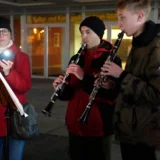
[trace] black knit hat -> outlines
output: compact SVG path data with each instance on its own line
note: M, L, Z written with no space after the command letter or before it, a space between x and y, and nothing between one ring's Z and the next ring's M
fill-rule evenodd
M93 30L100 38L101 39L102 39L105 29L106 29L103 21L99 18L95 16L91 16L86 18L81 22L79 29L81 32L81 27L84 26L86 26Z
M9 30L11 33L10 20L9 19L2 17L0 17L0 28L5 28Z

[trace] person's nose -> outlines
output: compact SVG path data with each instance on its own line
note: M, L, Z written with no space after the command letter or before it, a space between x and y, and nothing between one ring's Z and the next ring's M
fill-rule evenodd
M118 21L118 25L120 29L123 27L122 23Z
M82 36L82 41L85 43L87 39L87 36L85 35Z
M4 36L2 31L0 31L0 37L3 37Z
M3 38L4 36L3 32L1 30L0 32L0 38Z

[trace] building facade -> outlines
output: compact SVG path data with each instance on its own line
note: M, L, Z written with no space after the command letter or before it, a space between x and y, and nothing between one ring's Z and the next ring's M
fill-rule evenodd
M34 11L34 10L23 13L22 11L18 13L14 13L10 14L4 13L2 15L10 18L11 22L12 34L15 44L28 54L30 58L32 73L32 77L43 78L53 78L58 75L64 72L68 64L69 60L72 55L76 54L81 46L81 38L79 30L79 24L84 18L92 15L97 16L105 22L106 28L103 38L109 41L114 44L117 38L119 32L121 32L117 25L117 17L116 12L114 7L94 6L85 7L82 6L78 7L67 7L52 11L53 10L38 10ZM125 66L125 62L127 58L129 51L131 47L131 41L132 41L130 37L124 36L123 40L119 48L117 53L121 58L123 62L123 67ZM159 4L153 2L151 13L149 18L155 22L160 22L160 9Z

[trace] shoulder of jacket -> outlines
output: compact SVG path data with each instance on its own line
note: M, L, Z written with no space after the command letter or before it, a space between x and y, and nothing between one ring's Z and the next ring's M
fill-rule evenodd
M20 51L17 52L17 56L26 58L30 56L29 55L25 53L20 50Z
M19 49L15 56L15 61L18 62L18 61L23 63L25 61L29 61L29 55L25 53L20 50Z
M154 40L153 45L157 46L155 47L160 47L160 32L158 33L157 34Z
M110 51L109 52L113 49L113 46L109 41L103 40L102 44L101 42L101 47L106 49L106 52Z

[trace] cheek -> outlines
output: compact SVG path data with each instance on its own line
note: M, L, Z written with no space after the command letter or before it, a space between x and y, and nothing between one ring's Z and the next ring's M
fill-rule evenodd
M92 48L94 45L95 38L92 36L88 36L88 41L87 39L88 44L88 48Z
M6 43L9 44L10 40L10 37L6 39Z
M92 39L92 41L98 41L99 40L99 36L97 34L93 34Z
M90 36L88 39L88 40L90 44L90 45L94 45L96 38L95 40L95 36Z
M126 21L123 23L123 28L127 30L128 31L132 30L133 27L134 29L134 23L131 19Z
M97 37L95 35L91 35L90 38L91 42L92 41Z
M127 27L127 23L129 23L125 20L120 20L118 21L118 25L121 29L125 29Z

